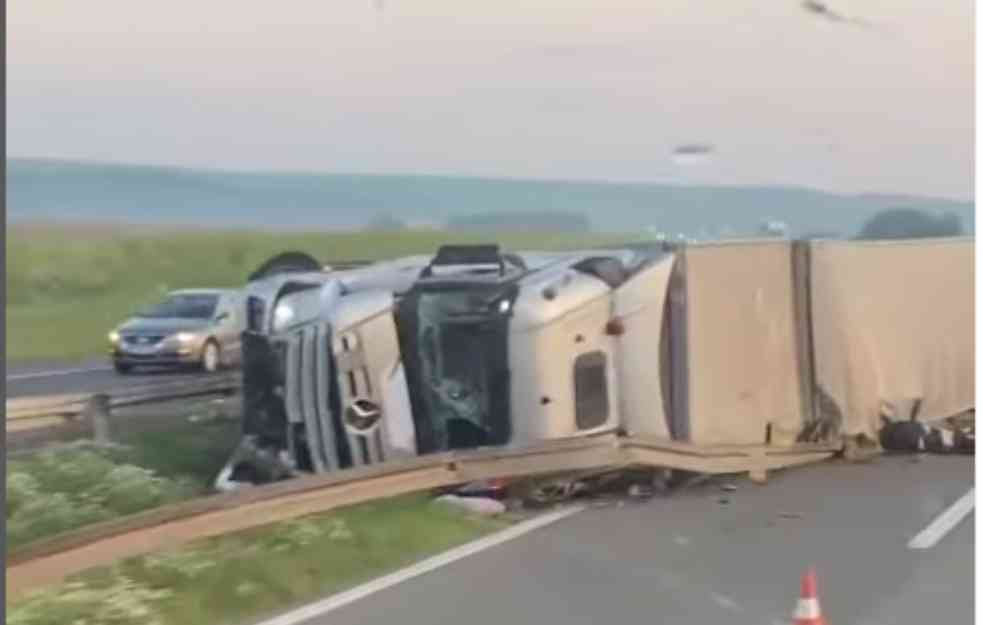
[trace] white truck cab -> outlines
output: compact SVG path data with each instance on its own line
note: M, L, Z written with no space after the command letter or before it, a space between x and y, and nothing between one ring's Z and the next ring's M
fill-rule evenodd
M661 434L668 432L658 370L666 284L673 257L658 248L503 254L497 246L442 246L435 256L413 256L350 269L313 271L313 260L282 273L274 269L256 277L246 289L248 327L243 337L244 441L218 479L222 489L240 481L265 481L300 472L324 472L445 450L533 443L542 440L588 435L624 427ZM620 339L627 328L633 333L630 342Z

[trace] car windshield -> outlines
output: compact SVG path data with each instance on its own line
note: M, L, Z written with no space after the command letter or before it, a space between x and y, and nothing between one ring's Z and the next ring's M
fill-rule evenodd
M140 318L169 318L192 319L210 319L214 314L218 301L218 296L211 294L175 294L154 306L137 314Z

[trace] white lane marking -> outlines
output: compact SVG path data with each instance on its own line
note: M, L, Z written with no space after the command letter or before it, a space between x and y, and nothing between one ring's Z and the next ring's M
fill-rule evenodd
M929 549L939 542L945 535L960 523L963 518L973 510L975 499L975 487L971 489L935 519L908 543L908 549Z
M263 622L258 625L295 625L343 607L378 592L403 582L516 538L584 510L584 506L576 506L531 519L486 537L464 545L349 590L332 596Z
M47 371L27 373L21 374L7 375L7 381L11 381L32 379L48 377L52 377L72 375L84 373L112 371L112 367L106 366L82 368Z

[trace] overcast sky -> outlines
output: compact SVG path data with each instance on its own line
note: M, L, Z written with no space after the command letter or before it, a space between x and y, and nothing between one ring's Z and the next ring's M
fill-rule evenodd
M8 0L8 155L71 158L229 168L454 174L575 179L802 185L843 192L898 192L968 199L973 196L974 116L973 0L828 0L832 9L868 22L832 21L805 11L798 0L288 0L281 2L242 0ZM683 166L671 158L675 145L713 144L713 160Z

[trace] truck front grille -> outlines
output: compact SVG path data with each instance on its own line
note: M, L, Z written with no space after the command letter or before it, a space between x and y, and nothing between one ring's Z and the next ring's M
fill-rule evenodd
M339 386L332 385L331 344L330 327L326 324L311 324L292 332L286 337L284 398L286 412L290 426L302 425L314 471L319 472L333 471L350 465L359 466L384 460L381 432L380 428L368 436L351 434L341 426L340 416L332 409L331 392Z

